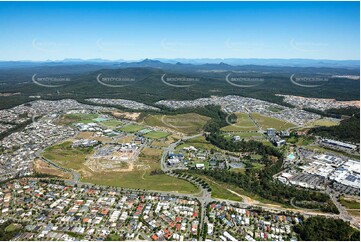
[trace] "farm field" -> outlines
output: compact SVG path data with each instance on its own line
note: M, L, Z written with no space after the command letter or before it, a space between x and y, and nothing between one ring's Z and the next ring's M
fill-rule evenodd
M145 118L143 122L147 125L168 128L182 133L189 134L196 134L202 131L202 129L206 123L211 119L208 117L193 113L186 113L188 114L166 115L149 115Z
M251 115L256 121L264 130L268 128L274 128L278 131L283 130L289 129L288 128L294 127L297 125L288 122L282 121L282 120L271 117L269 117L262 115L258 113L252 113Z
M235 113L235 114L237 117L236 123L221 128L221 131L226 132L230 132L249 131L257 131L257 128L253 122L248 115L249 114L243 113ZM232 121L228 119L228 123Z

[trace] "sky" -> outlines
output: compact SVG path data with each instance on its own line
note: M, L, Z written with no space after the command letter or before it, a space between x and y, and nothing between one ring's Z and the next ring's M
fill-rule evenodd
M92 59L99 58L113 60L137 60L147 58L299 58L311 59L360 60L360 2L0 2L0 60L60 60L70 58Z

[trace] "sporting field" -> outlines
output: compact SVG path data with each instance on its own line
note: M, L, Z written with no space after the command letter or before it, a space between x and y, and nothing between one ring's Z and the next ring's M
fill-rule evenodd
M202 131L202 129L207 122L211 119L208 117L193 113L187 113L189 114L167 115L148 115L144 120L145 124L150 126L163 127L180 132L187 134L196 134Z
M271 117L265 116L258 113L252 113L251 115L261 127L265 130L268 128L274 128L279 131L281 130L285 130L292 127L295 127L296 125L282 120Z
M248 115L249 114L243 113L235 113L235 114L237 117L236 123L234 123L231 125L226 126L222 128L221 127L221 131L228 132L250 131L257 131L257 127L255 126L253 122ZM228 115L227 119L228 123L232 123L231 117L230 119Z
M108 120L100 122L100 124L106 127L113 128L115 128L123 124L122 122L115 119L112 119Z
M154 139L161 139L166 137L170 134L166 132L156 131L152 131L144 135L144 137Z
M118 130L120 130L124 132L133 133L134 133L145 128L146 127L139 125L135 125L132 124L124 126L123 127Z

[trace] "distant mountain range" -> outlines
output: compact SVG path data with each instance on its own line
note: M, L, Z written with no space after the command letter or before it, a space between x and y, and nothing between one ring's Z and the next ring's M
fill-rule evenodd
M128 61L120 59L118 60L109 60L97 58L97 59L91 59L87 60L79 59L73 59L38 61L0 61L0 68L23 67L47 66L83 64L107 66L111 66L114 65L120 67L146 67L161 68L170 67L169 64L176 65L183 65L183 67L190 67L193 65L206 65L219 67L223 65L223 67L232 66L257 65L257 66L292 67L316 67L339 68L343 68L360 69L360 60L329 60L307 59L249 59L229 58L223 59L219 58L211 59L206 58L194 59L182 59L184 58L166 59L159 58L151 59L147 59L136 61Z

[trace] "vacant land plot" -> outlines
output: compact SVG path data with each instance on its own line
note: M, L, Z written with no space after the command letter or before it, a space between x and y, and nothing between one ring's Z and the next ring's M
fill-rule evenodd
M315 139L313 137L309 136L293 136L289 138L288 137L287 142L288 142L292 144L294 144L298 146L305 146L309 145L313 143Z
M123 127L118 130L120 130L124 132L133 133L134 133L145 128L144 126L131 124L129 125L123 126Z
M327 127L339 125L339 122L338 121L325 118L321 118L323 119L319 119L308 123L303 127L308 127L310 128L320 126L327 126Z
M97 114L86 114L78 113L76 114L66 114L60 117L59 122L61 124L68 125L74 123L91 123L95 121L93 119L99 118Z
M141 113L137 112L112 112L112 115L115 117L119 118L123 118L135 121L137 120Z
M46 148L42 155L45 158L55 162L59 164L63 167L70 169L78 170L87 169L87 168L84 164L87 155L92 154L93 152L92 148L72 148L72 142L70 141L66 141L65 143L59 144Z
M285 130L292 127L295 127L296 125L282 120L271 117L265 116L258 113L252 113L251 115L256 121L264 130L268 128L274 128L279 131L281 130Z
M340 197L339 200L342 205L348 209L360 209L360 202L353 199L342 197Z
M192 174L193 176L198 177L207 182L211 188L212 189L211 194L212 197L215 198L231 200L240 202L243 201L242 197L235 194L229 191L229 190L234 191L238 193L240 189L232 185L216 181L206 176L197 174Z
M41 174L46 174L52 176L56 176L65 179L69 179L71 178L71 174L67 173L49 165L49 164L45 162L40 159L36 159L35 161L34 159L33 167L35 172Z
M160 164L159 160L163 150L148 148L143 150L139 157L139 161L134 162L132 171L120 172L110 170L99 172L95 172L91 170L84 164L87 158L93 151L75 149L71 148L70 142L66 142L62 144L53 146L45 150L43 156L67 168L73 169L81 174L81 181L101 185L116 186L128 188L154 190L184 193L198 193L199 191L197 187L190 183L164 174L157 174L153 175L151 171L160 170Z
M161 157L163 151L161 149L153 148L152 148L147 147L143 149L140 155L142 158L142 156L147 157L153 157L160 158L160 155Z
M195 134L201 132L204 125L211 119L208 117L193 113L187 113L189 114L167 115L149 115L144 119L144 123L151 126L162 127L177 131L182 133L189 134Z
M213 149L219 151L220 149L212 144L206 140L204 136L200 136L187 140L182 144L176 147L177 152L178 151L184 147L193 146L198 149L210 150Z
M238 117L237 118L236 122L231 125L226 126L222 128L221 127L221 131L228 132L250 131L257 131L257 127L255 126L253 122L248 115L249 114L243 113L236 113L234 114ZM229 123L232 123L232 119L231 121L230 118L226 118Z
M154 139L161 139L166 137L170 134L169 133L160 131L152 131L144 135L144 137Z
M167 147L172 143L173 143L178 140L180 139L180 137L175 135L171 135L167 136L164 140L153 140L152 142L152 146L161 147Z
M171 177L165 174L160 174L152 175L151 172L155 170L160 170L160 163L154 161L154 157L148 156L142 156L139 162L134 163L135 169L129 172L118 173L120 172L113 172L95 173L94 175L83 178L82 177L82 181L89 182L101 185L116 186L128 188L139 189L156 190L173 192L184 193L198 193L199 189L192 184L186 181L177 178Z
M127 135L123 137L118 140L117 142L121 144L126 143L130 143L134 138L135 137L131 135Z

